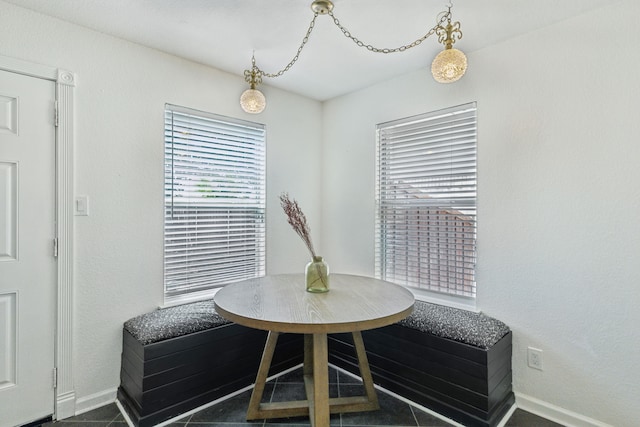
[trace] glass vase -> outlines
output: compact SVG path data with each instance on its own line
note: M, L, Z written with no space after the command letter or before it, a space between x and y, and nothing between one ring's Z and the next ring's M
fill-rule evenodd
M313 260L306 265L305 273L306 285L306 289L308 292L319 293L329 292L329 267L323 260L322 256L315 256Z

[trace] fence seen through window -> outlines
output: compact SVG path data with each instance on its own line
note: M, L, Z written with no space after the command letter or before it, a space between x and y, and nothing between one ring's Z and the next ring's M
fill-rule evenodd
M377 277L397 283L430 291L475 298L476 224L476 172L477 142L476 103L463 105L377 125L376 216L376 230L375 265Z

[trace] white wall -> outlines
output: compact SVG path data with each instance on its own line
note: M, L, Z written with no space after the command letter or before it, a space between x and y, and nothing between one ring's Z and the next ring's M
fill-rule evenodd
M71 70L77 74L76 103L76 193L90 198L90 217L76 217L74 372L78 410L113 394L119 383L122 324L129 318L162 305L163 167L163 131L164 103L170 103L264 123L267 127L267 195L268 273L288 272L295 265L303 266L307 262L302 243L287 224L279 206L278 195L285 190L300 200L311 222L319 222L320 162L299 160L319 157L321 136L321 103L269 87L263 87L268 100L267 110L261 116L251 116L241 111L238 103L239 95L247 87L238 69L238 77L22 9L0 1L0 55Z
M640 352L639 274L634 264L640 252L639 195L640 124L638 118L640 59L635 21L640 8L630 0L471 54L469 74L454 85L436 85L426 69L326 103L324 107L313 101L266 86L269 108L259 117L242 114L236 101L245 84L240 76L231 75L21 9L0 1L0 54L77 72L76 193L90 196L91 216L76 218L75 348L75 384L80 402L118 387L122 321L162 304L162 131L164 102L267 123L268 203L268 273L280 273L307 262L303 247L282 216L276 196L285 189L300 201L308 216L316 243L334 271L373 274L374 129L376 123L478 100L479 118L478 305L483 311L508 323L514 331L514 387L521 403L536 399L571 412L618 426L632 426L639 418L636 399L640 394L640 374L635 359ZM544 349L544 372L526 368L525 353L528 345ZM322 142L323 167L317 166Z
M375 124L477 100L479 117L478 308L506 322L514 330L513 382L519 403L568 422L591 424L580 416L617 426L633 426L639 423L640 370L636 361L640 350L640 273L637 266L640 253L640 125L638 103L640 99L640 37L635 24L640 13L639 3L629 0L470 54L468 74L453 85L437 85L426 69L325 103L323 214L326 258L334 270L373 274ZM544 350L544 372L526 367L526 346L534 346ZM534 407L537 398L542 406Z

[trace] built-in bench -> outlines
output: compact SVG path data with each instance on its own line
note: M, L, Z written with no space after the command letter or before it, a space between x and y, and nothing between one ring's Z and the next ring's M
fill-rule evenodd
M468 426L495 426L514 402L511 384L511 333L505 324L482 314L416 301L413 315L393 326L362 332L375 384ZM131 319L124 324L121 378L118 399L138 427L149 427L253 384L266 338L266 332L247 328L227 321L215 312L213 300L153 311ZM301 335L281 334L269 375L273 375L301 363L303 359L303 341ZM329 361L338 367L359 375L357 360L350 334L329 335Z
M420 301L416 301L413 314L396 324L362 333L374 382L384 388L460 423L466 426L496 426L514 403L511 379L512 333L504 323L486 315ZM358 367L350 334L337 334L329 336L329 360L334 365L356 374Z
M215 313L213 299L154 311L133 318L124 323L121 374L121 382L118 392L118 399L134 423L139 427L153 426L253 384L262 354L267 333L232 323ZM272 375L302 363L302 337L294 334L280 334L270 373Z

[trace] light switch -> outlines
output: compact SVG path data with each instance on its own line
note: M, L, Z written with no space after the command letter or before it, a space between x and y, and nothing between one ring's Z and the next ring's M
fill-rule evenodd
M77 196L75 199L75 215L78 216L88 216L89 214L89 203L88 196Z

